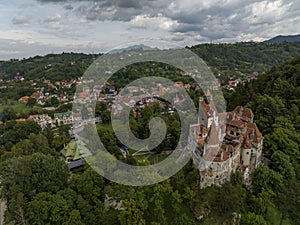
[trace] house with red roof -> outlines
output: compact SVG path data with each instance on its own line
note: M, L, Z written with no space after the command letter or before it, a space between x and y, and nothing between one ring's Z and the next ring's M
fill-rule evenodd
M20 103L27 103L29 98L29 96L25 96L21 97L18 101Z

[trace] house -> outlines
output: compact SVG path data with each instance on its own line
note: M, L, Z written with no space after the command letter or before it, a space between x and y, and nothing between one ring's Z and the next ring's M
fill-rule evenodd
M14 76L14 79L17 81L24 81L25 80L23 76L17 75L18 76Z
M37 100L38 100L42 97L41 93L37 92L35 92L29 97L34 98Z
M22 118L14 120L19 123L20 122L24 122L28 121L24 118Z
M90 154L90 152L81 141L77 141L73 140L68 144L60 151L65 160L65 161L68 165L69 169L73 169L84 165L85 163L85 157L89 156Z
M59 124L57 125L66 124L72 124L73 120L73 112L71 111L66 111L68 112L60 113L55 113L54 116L54 123Z
M259 166L261 162L263 141L263 137L257 126L253 121L254 115L251 109L240 106L236 107L233 111L229 112L219 113L215 107L211 93L207 92L203 98L200 98L199 107L199 113L198 124L192 125L190 128L189 143L188 148L192 150L192 156L194 163L200 172L200 187L203 188L213 185L220 185L226 181L229 181L231 174L238 171L242 173L244 177L248 179L249 175Z
M29 96L25 96L21 97L18 101L20 103L27 103L29 98Z
M34 121L43 129L47 127L49 124L51 127L55 127L54 126L52 119L49 115L45 114L40 114L42 115L30 115L28 118L28 120L30 120Z

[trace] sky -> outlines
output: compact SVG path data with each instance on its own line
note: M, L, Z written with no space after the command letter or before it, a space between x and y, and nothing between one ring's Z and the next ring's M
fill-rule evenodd
M0 5L0 61L12 58L26 58L31 56L65 52L104 53L116 48L120 48L143 43L153 47L182 47L211 42L216 43L250 41L262 41L280 35L287 35L300 34L300 0L166 0L7 0L1 0Z

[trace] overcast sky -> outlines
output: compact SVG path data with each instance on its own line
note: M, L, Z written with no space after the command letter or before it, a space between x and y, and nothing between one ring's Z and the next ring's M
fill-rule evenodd
M300 0L294 0L192 0L73 0L2 0L0 4L0 59L20 58L51 53L70 52L77 52L94 53L105 52L115 47L144 43L158 43L156 47L160 47L165 43L184 47L206 42L233 42L254 40L261 41L278 35L300 34Z

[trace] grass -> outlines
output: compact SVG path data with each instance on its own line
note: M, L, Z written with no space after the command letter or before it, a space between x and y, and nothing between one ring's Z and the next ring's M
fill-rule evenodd
M0 112L4 112L2 111L7 108L13 109L17 114L24 113L26 113L33 109L41 113L43 112L43 108L42 108L39 106L35 106L32 108L27 106L26 103L19 103L18 101L14 100L9 100L8 99L7 104L0 104Z
M7 104L0 104L0 109L1 113L5 108L11 108L15 110L16 112L20 112L25 110L26 111L30 110L30 108L26 106L26 103L20 103L17 101L12 100L8 100Z

